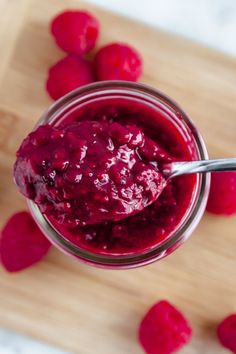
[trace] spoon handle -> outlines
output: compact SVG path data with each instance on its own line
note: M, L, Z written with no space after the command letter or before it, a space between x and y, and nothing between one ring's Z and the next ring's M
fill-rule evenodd
M224 158L226 159L206 160L193 161L179 162L174 162L169 164L165 164L165 165L162 172L166 177L170 178L185 174L200 173L214 172L223 171L229 171L236 170L236 158Z

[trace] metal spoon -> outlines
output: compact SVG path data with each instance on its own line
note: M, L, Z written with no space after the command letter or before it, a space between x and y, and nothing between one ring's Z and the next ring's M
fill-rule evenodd
M223 159L207 160L194 161L178 162L174 162L166 164L163 164L161 170L163 174L167 180L174 177L186 174L201 173L215 172L224 171L229 171L236 170L236 158L227 158Z

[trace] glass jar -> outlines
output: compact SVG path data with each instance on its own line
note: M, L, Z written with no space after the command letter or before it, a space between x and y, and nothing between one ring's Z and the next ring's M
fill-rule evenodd
M141 84L118 81L111 81L92 84L78 89L63 97L52 105L43 115L35 127L37 127L42 124L52 124L56 126L64 120L76 116L83 108L100 101L115 99L119 98L131 101L135 104L140 102L153 110L162 110L170 121L180 130L181 134L190 134L194 148L196 152L196 159L203 160L208 158L207 151L203 140L199 132L185 112L171 99L157 90ZM187 211L179 224L171 233L168 238L163 240L161 243L144 251L130 254L118 255L101 254L89 251L76 245L64 236L49 223L45 216L41 213L37 205L33 201L28 201L30 210L39 227L50 241L59 249L65 253L85 263L100 267L117 269L132 268L148 264L167 256L183 243L191 234L199 222L204 212L207 200L209 190L210 174L200 174L196 176L196 183L193 197Z

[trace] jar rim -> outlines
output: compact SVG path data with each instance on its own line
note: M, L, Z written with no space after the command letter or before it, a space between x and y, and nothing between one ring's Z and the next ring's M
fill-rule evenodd
M192 210L188 214L185 221L180 223L174 233L161 243L143 252L123 255L113 255L93 253L83 248L81 248L62 236L47 220L33 201L28 200L29 208L35 220L40 228L53 244L64 252L88 264L105 268L132 268L148 264L166 256L167 250L173 248L171 252L187 239L195 228L202 217L206 204L209 190L210 178L210 174L202 174L199 179L198 193L195 193L192 203ZM36 124L35 128L44 123L50 119L50 121L54 119L78 99L87 99L92 95L103 92L109 92L124 93L127 89L130 93L144 95L147 99L158 100L180 114L183 121L190 129L199 154L199 159L208 159L208 154L205 144L201 135L190 118L175 101L160 91L144 84L121 81L104 81L84 86L73 91L62 97L49 107Z

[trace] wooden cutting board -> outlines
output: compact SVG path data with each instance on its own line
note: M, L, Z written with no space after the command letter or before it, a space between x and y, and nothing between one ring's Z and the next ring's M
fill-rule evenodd
M32 268L19 274L9 274L0 269L0 324L54 344L73 353L86 354L137 354L142 352L136 340L136 332L139 321L150 305L160 299L168 299L184 311L194 327L194 336L190 345L181 351L186 354L216 354L225 352L217 343L215 336L215 326L225 315L236 310L236 218L217 217L206 215L190 240L174 254L158 263L138 269L126 271L111 271L92 268L76 262L54 249L44 261ZM101 44L119 40L131 43L138 48L144 57L145 71L142 81L163 91L179 102L193 118L205 138L211 157L236 156L236 60L214 51L121 17L78 1L44 0L0 0L0 38L1 42L0 81L0 227L13 212L26 208L26 204L12 183L12 167L15 151L22 139L31 129L40 115L51 102L45 93L44 84L48 67L64 55L55 45L48 31L49 20L59 11L66 7L90 9L102 22Z

